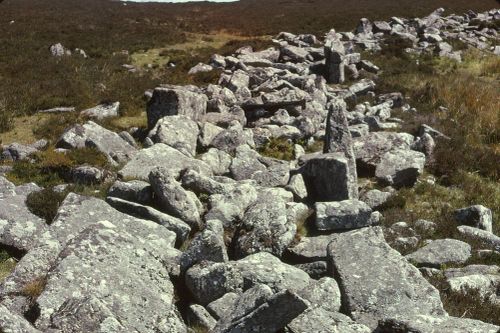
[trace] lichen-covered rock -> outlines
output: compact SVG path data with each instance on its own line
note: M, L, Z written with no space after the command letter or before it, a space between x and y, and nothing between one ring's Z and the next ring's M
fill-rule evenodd
M343 153L348 161L349 171L348 169L349 184L353 187L349 189L350 198L355 199L358 197L356 162L353 147L352 138L349 129L347 119L345 114L346 110L346 103L342 100L338 100L331 103L327 119L326 127L325 142L323 152L326 153Z
M352 183L353 179L350 174L349 163L343 153L329 153L302 157L305 161L303 165L299 170L303 177L307 190L309 199L315 201L339 201L349 199L355 199L357 195L357 191L353 194L353 188L358 185Z
M139 180L133 180L126 182L120 181L116 181L111 187L108 192L108 196L113 197L119 198L124 200L136 202L140 204L150 204L152 201L152 189L149 183Z
M176 244L182 244L187 238L191 232L191 228L188 224L177 218L161 212L151 207L113 197L108 197L106 200L107 203L117 210L126 214L139 218L155 222L163 226L167 229L174 232L177 237Z
M373 331L364 325L355 322L349 317L338 312L334 312L328 311L321 307L309 309L307 310L292 321L287 327L291 333L319 332L332 333L370 333Z
M286 247L293 241L297 228L294 222L288 220L285 202L280 197L273 195L263 195L261 194L256 202L250 205L246 210L242 220L236 242L236 252L238 256L243 257L247 255L263 251L269 252L279 256L281 256Z
M92 108L84 110L80 113L83 116L91 118L95 118L99 120L101 120L105 118L114 117L118 116L119 114L120 103L118 102L114 102L116 103L109 103L101 104Z
M168 251L170 245L168 241L151 243L134 234L133 230L125 231L109 221L103 221L88 226L69 242L57 259L57 266L48 274L45 288L36 301L41 313L34 326L42 330L53 328L63 331L100 331L104 330L149 332L153 330L159 332L186 332L186 328L173 302L174 292L173 286L168 277L168 271L158 255L161 251ZM121 265L115 265L118 259Z
M201 120L201 119L206 112L208 99L206 95L202 94L198 88L191 86L169 86L167 87L159 87L154 90L151 98L148 103L147 108L148 128L151 129L155 126L158 120L166 116L183 115L195 121Z
M500 237L497 236L490 232L476 228L464 225L457 227L458 231L462 237L473 242L480 242L481 246L495 250L500 252Z
M109 162L115 165L126 162L132 158L136 152L136 148L122 138L116 133L109 130L91 121L90 121L83 125L76 125L67 130L60 138L56 144L56 148L75 149L87 147L95 148L102 153L108 158Z
M12 190L9 191L7 182L5 188L2 188L4 194L0 196L0 244L7 247L20 251L21 253L29 251L35 245L37 237L46 231L47 226L45 221L31 212L26 203L27 195L15 194L15 188L12 183Z
M168 169L159 167L151 171L149 175L149 179L157 201L162 210L167 213L182 220L195 229L199 228L201 221L200 212L198 208L200 206L197 202L194 196L189 194L174 177Z
M195 156L197 147L199 128L195 121L184 115L175 115L173 116L167 116L158 120L156 124L151 130L148 135L154 143L163 143L176 149L190 157Z
M172 147L160 143L152 146L152 147L140 150L120 171L119 174L123 179L133 179L148 180L149 174L152 170L158 167L163 167L168 169L178 176L182 170L189 167L195 169L201 173L208 175L212 175L212 170L210 166L202 161L197 159L188 157Z
M360 228L369 226L379 223L375 216L372 217L372 209L365 203L358 200L345 200L338 202L318 202L315 204L316 214L315 224L318 230L340 230Z
M422 266L439 268L443 265L450 264L463 264L471 257L471 246L464 242L453 239L441 239L439 240L435 240L414 252L406 256L407 259L418 266Z
M370 227L339 234L333 239L328 248L329 261L338 279L341 292L346 305L346 310L355 321L375 330L379 320L398 315L446 315L437 290L425 280L417 269L386 243L381 227Z
M306 273L299 269L281 262L280 260L271 254L265 252L261 252L246 257L237 261L230 261L226 263L201 263L190 268L186 273L186 284L199 304L207 304L221 297L229 292L240 293L258 284L264 284L270 287L274 291L285 290L298 291L309 286L311 279Z
M381 156L381 162L376 166L375 175L378 180L385 184L399 188L406 186L410 186L414 185L418 177L423 171L425 163L425 155L422 153L410 150L396 150L390 151Z
M493 219L491 210L481 205L472 206L456 210L454 213L455 220L462 225L467 225L481 229L492 233L492 221Z
M222 223L217 220L211 220L206 222L206 226L189 244L187 248L183 253L180 259L181 272L185 272L189 268L195 264L205 260L213 262L225 262L229 260L224 240L224 231Z
M456 332L479 333L497 333L500 327L498 326L471 319L446 316L418 315L409 316L403 315L385 319L379 323L378 328L382 332L392 333L407 332L423 333L436 332Z
M4 333L40 333L42 332L33 327L31 323L26 319L22 316L18 314L10 312L4 305L0 305L0 330Z

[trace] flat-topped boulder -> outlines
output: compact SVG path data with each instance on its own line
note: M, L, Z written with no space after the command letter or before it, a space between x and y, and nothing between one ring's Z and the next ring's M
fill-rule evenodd
M420 272L395 250L386 243L381 227L371 227L339 234L335 237L328 247L329 262L338 281L346 311L357 322L365 325L372 329L377 327L378 321L398 315L423 315L442 316L446 315L437 290L422 276Z
M147 108L148 128L151 129L155 126L158 120L166 116L179 115L183 115L195 121L200 120L206 112L208 99L207 96L201 93L200 89L194 86L162 86L164 87L159 87L154 90L151 98L148 103Z
M389 333L410 332L419 333L442 332L456 332L479 333L498 333L500 326L495 325L482 322L482 321L464 318L459 318L448 316L439 316L423 315L403 316L405 315L392 318L385 319L379 322L378 329L382 332Z
M153 169L159 166L164 167L178 175L184 168L193 168L204 174L208 175L212 174L211 168L207 164L200 160L186 156L174 148L164 144L158 143L149 148L143 149L137 152L131 160L120 170L119 175L125 179L131 179L148 180L149 174Z
M82 125L76 125L67 130L60 138L56 144L56 148L73 149L77 149L87 147L95 148L106 156L111 164L116 165L126 162L136 154L136 148L117 134L91 121L90 121Z

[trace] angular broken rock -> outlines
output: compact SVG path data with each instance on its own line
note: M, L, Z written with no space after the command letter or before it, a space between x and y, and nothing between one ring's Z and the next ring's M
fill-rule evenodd
M125 179L133 179L148 180L149 174L151 171L157 167L163 167L167 168L176 175L179 175L182 170L188 167L196 169L199 172L205 175L211 175L212 173L211 167L202 161L197 159L188 157L172 147L160 143L154 145L151 147L138 151L134 156L122 169L119 173L120 176Z
M379 323L377 332L392 333L408 332L417 333L442 332L456 332L479 333L496 333L499 331L500 327L492 324L485 323L481 321L472 319L451 317L452 316L441 316L423 315L404 315L383 319Z
M186 222L191 228L198 229L201 225L200 213L198 207L200 206L194 198L197 197L189 194L166 168L158 167L150 172L149 176L149 180L161 210Z
M66 332L99 331L103 330L148 332L152 329L157 332L186 332L186 328L174 304L174 288L168 277L168 271L161 259L161 251L169 251L170 245L167 241L153 243L130 230L117 228L116 222L102 221L86 227L66 246L57 259L57 264L47 277L45 289L37 299L40 314L34 325L43 331L51 328ZM117 260L121 265L116 265Z
M355 322L347 316L338 312L334 312L328 311L321 307L309 309L304 312L287 325L288 330L292 333L319 332L324 333L370 333L373 331L364 325Z
M349 179L349 183L353 187L349 189L350 197L354 199L358 197L356 162L353 147L352 138L349 129L347 119L345 114L346 110L346 103L342 100L336 100L330 104L326 125L325 141L323 151L325 153L343 153L348 161L348 165L349 169L348 173Z
M493 219L491 210L481 205L472 206L456 210L454 213L454 217L457 222L462 225L466 225L470 226L484 230L488 232L492 232L492 221Z
M264 251L272 253L278 256L281 256L286 247L292 242L295 236L297 228L296 224L292 221L288 221L285 201L278 196L267 194L261 194L256 202L250 205L245 211L236 241L236 256L241 257L255 253Z
M416 151L399 149L397 150L390 151L381 156L381 162L376 166L375 175L378 180L385 184L399 188L407 186L413 186L420 175L423 171L426 159L424 154Z
M304 271L282 262L276 257L269 253L261 252L246 257L237 261L230 261L226 263L213 263L207 262L198 264L187 270L185 279L186 285L199 304L207 304L216 300L229 292L240 293L258 284L264 284L270 287L274 292L287 289L297 292L309 286L312 280Z
M151 98L148 103L147 108L148 128L151 129L155 126L158 120L166 116L179 115L183 115L195 121L201 120L201 119L206 112L208 98L200 92L198 88L191 86L170 86L168 87L160 87L155 89Z
M8 192L0 195L0 244L5 247L13 249L22 253L31 250L35 244L38 236L47 230L47 225L45 221L31 212L26 203L27 196L15 193L15 187L12 187L12 192ZM5 185L3 189L7 190L8 182L4 184L0 183L0 187ZM0 177L0 180L5 178Z
M376 328L379 320L398 315L446 315L437 290L423 278L419 271L397 252L386 243L381 227L369 227L336 235L328 247L329 262L338 281L347 312L357 323L361 323L372 329Z
M500 251L500 238L494 234L480 229L464 225L457 227L458 231L461 235L463 237L467 240L474 242L479 242L481 246L498 251Z
M357 183L353 183L352 173L350 173L349 162L343 153L329 153L325 154L307 155L303 156L304 164L299 170L303 177L306 186L309 199L316 201L338 201L357 198Z
M183 253L180 259L181 272L184 272L193 265L205 260L213 262L225 262L229 260L224 240L224 231L222 223L217 220L211 220L206 222L206 226L189 244L187 248Z
M90 121L83 125L76 125L67 130L61 137L56 144L56 148L75 149L87 147L95 148L102 153L108 158L109 162L115 165L126 162L134 156L136 152L136 148L122 138L116 133L109 130L91 121Z
M196 153L199 130L197 123L195 121L184 115L175 115L173 116L167 116L159 119L153 129L149 132L148 137L150 137L154 143L163 143L176 149L188 156L193 157Z
M258 285L248 290L237 300L231 313L226 317L221 318L215 327L212 332L217 333L230 333L238 332L242 333L261 332L275 332L281 329L301 313L307 308L306 302L297 295L287 290L282 291L275 293L267 286L263 285Z
M471 246L464 242L453 239L441 239L439 240L435 240L414 252L406 256L407 259L419 266L440 268L442 265L451 264L463 264L471 257Z
M176 243L180 245L186 240L191 231L191 227L180 219L161 212L151 207L145 206L138 203L128 201L110 196L106 198L106 202L115 209L126 214L139 218L155 222L163 226L169 230L175 232L177 238Z
M152 189L149 183L139 180L133 180L127 182L117 181L112 185L108 192L108 196L113 197L119 198L124 200L136 202L140 204L152 204Z
M316 214L315 224L318 230L341 230L361 228L373 225L378 223L376 216L372 216L372 209L365 203L358 200L345 200L338 202L318 202L315 204Z

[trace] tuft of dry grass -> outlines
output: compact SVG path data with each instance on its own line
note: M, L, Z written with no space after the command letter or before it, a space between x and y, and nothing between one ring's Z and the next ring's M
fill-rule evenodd
M22 295L28 297L32 300L34 301L41 295L45 288L47 281L46 277L39 277L27 283L23 288L21 292Z

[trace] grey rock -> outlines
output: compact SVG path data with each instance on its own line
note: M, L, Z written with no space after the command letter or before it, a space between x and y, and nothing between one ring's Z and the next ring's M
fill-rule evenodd
M476 228L468 226L458 226L457 229L461 236L468 240L478 242L484 247L498 251L500 251L500 238L492 233Z
M349 199L355 199L355 193L351 192L357 184L353 184L348 161L343 153L331 153L327 154L323 154L307 156L303 156L304 163L299 170L304 179L308 193L309 199L316 201L339 201Z
M491 210L481 205L472 206L456 210L454 213L454 217L457 222L462 225L466 225L474 227L490 232L492 232L492 222L493 218Z
M375 169L381 162L382 156L386 153L396 149L410 150L410 145L414 142L414 138L412 135L405 133L379 132L373 132L366 136L365 136L354 139L353 147L359 174L360 173L370 176L375 175Z
M195 327L198 329L204 329L208 331L214 328L217 322L203 306L196 304L192 304L188 307L186 316L187 318L187 322L190 327Z
M195 264L204 261L204 260L214 262L225 262L229 260L224 240L224 231L222 223L216 220L211 220L206 222L206 228L197 234L193 240L189 244L187 248L180 258L181 272L185 272L189 268Z
M181 220L172 216L163 213L153 208L136 203L113 197L109 197L105 200L108 204L117 210L126 214L139 218L155 222L163 226L167 229L175 233L177 237L177 243L182 244L188 237L191 230L190 226Z
M200 120L206 112L208 98L197 89L190 86L172 86L168 87L160 87L155 89L152 96L147 105L148 128L151 129L155 126L158 120L166 116L179 115L183 115L195 121Z
M149 180L159 205L163 211L186 222L191 228L196 229L200 227L201 225L200 211L198 209L198 205L191 195L187 191L183 189L180 183L176 181L169 169L158 167L150 172L149 176Z
M287 327L291 333L319 332L324 333L370 333L373 331L362 324L356 323L349 317L340 313L328 311L321 307L320 307L307 310L292 321Z
M213 67L210 65L205 64L201 63L199 63L193 67L188 71L188 75L194 75L200 73L204 73L209 72L213 70Z
M124 200L131 201L146 205L152 203L152 189L149 183L139 180L133 180L126 182L120 181L116 181L110 188L108 192L108 196L113 197L119 198Z
M418 270L396 251L390 248L384 239L382 229L378 227L371 227L339 234L328 246L329 262L338 279L341 292L346 305L346 310L356 322L366 325L372 330L376 328L379 320L397 315L446 315L437 290L422 277Z
M327 248L329 244L335 236L333 235L319 235L321 236L307 237L302 237L297 245L288 249L288 252L293 255L294 258L300 261L322 261L327 260Z
M273 195L263 195L261 194L256 202L250 205L246 210L242 220L239 234L236 241L236 254L241 257L251 254L264 251L272 253L280 257L286 248L293 240L297 229L297 227L294 222L287 219L287 213L285 203L280 197Z
M443 265L450 264L464 264L471 256L471 246L468 244L458 240L450 239L441 239L439 240L435 240L414 252L406 256L407 259L419 266L422 266L439 268Z
M302 175L300 174L296 174L292 176L291 176L289 181L285 188L294 194L294 197L300 201L306 199L307 195L308 195L306 186Z
M367 191L360 196L360 200L366 203L370 208L374 210L380 207L391 197L392 193L382 191L375 189Z
M23 252L31 250L34 246L38 237L47 230L47 226L44 220L32 213L26 204L27 195L20 195L13 193L14 187L10 191L3 187L4 194L0 195L0 242L3 246L10 247L18 251Z
M85 165L81 165L83 166L78 166L72 169L70 173L71 174L71 178L74 183L87 185L91 185L100 184L112 179L114 175L110 171L103 169L91 166Z
M115 103L111 103L101 104L92 108L84 110L80 113L81 115L86 117L95 118L99 120L101 120L105 118L114 117L118 116L119 114L120 103L118 102L113 102Z
M102 221L88 226L67 244L57 259L57 265L48 275L45 289L37 299L40 315L36 321L35 326L43 331L52 328L64 331L99 331L103 330L148 332L152 329L158 332L186 332L186 328L173 303L174 289L168 277L168 271L161 259L164 251L170 251L170 244L166 242L151 242L151 230L146 222L137 226L143 228L142 235L134 233L133 229L126 230L118 228L118 222ZM165 229L165 233L158 233L156 237L163 237L170 232ZM103 281L117 281L109 284ZM121 265L115 264L118 259ZM145 297L149 302L144 302Z
M136 152L136 149L116 133L108 130L93 122L90 121L83 125L76 125L67 130L61 137L56 144L56 148L75 149L89 147L94 148L106 155L109 162L115 165L126 162L134 156Z
M437 316L421 314L422 315L404 315L391 318L386 318L379 323L378 328L381 332L393 333L406 332L424 333L441 332L456 332L479 333L493 333L498 332L499 326L494 325L471 319L463 318L459 318L448 316Z
M416 181L418 177L423 171L425 163L425 155L419 152L400 149L396 150L390 151L381 156L381 162L376 166L375 175L377 179L385 184L399 188L406 186L412 186Z
M60 57L72 55L70 50L65 48L61 43L57 43L52 45L51 45L49 49L52 56L55 57Z
M256 286L245 293L237 302L229 317L223 318L219 321L213 331L214 333L233 332L274 332L280 330L307 308L305 301L295 294L287 290L273 294L269 287L263 286Z
M41 331L35 329L29 321L22 316L11 312L8 308L3 305L0 305L0 330L5 333L41 333Z
M238 294L231 292L224 295L218 299L208 304L206 308L216 320L219 320L220 318L229 316L236 302L239 298Z
M256 201L258 197L258 193L256 188L249 184L239 184L231 189L224 193L211 195L209 199L209 209L205 217L206 220L214 219L222 221L225 228L234 227L234 223L242 219L245 211L252 203Z
M197 147L197 143L199 131L198 125L195 121L184 115L175 115L171 116L167 116L159 119L151 130L148 135L154 143L163 143L176 149L190 157L195 156Z
M207 165L211 170L214 175L224 175L228 173L232 162L232 157L227 153L221 150L214 148L210 148L206 153L200 155L199 159Z
M211 175L212 173L210 166L200 160L188 157L177 150L164 144L155 144L152 147L140 150L134 156L121 170L118 174L124 179L131 179L148 180L149 174L151 171L157 167L163 167L167 168L172 172L177 175L184 169L188 167L194 168L201 173L207 175Z
M198 303L203 304L207 304L221 297L228 292L240 293L258 284L264 284L270 287L275 292L288 289L296 292L307 287L311 281L310 277L304 271L289 265L283 263L277 258L270 253L260 252L246 257L237 261L230 261L226 263L213 263L199 264L192 267L186 272L186 284Z
M338 202L318 202L315 204L316 214L315 224L318 230L340 230L360 228L369 226L378 223L378 219L372 218L372 209L365 203L358 200L345 200Z
M331 103L327 119L325 139L323 153L343 153L348 161L348 182L351 186L349 189L349 198L358 198L357 178L356 163L353 148L352 138L348 126L347 118L345 114L346 110L346 103L342 100L338 100Z

